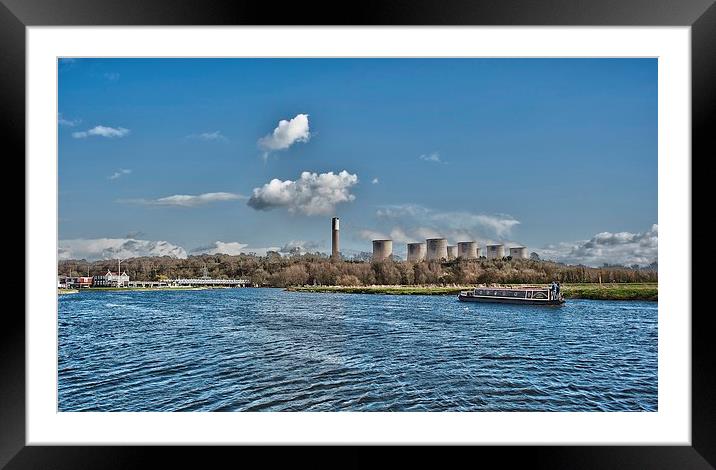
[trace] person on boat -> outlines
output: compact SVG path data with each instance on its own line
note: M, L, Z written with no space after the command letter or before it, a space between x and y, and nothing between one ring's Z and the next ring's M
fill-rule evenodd
M550 286L550 291L552 295L552 299L556 299L557 291L557 285L556 281L553 281Z
M555 299L559 299L560 293L560 289L561 287L559 282L556 282L555 291Z

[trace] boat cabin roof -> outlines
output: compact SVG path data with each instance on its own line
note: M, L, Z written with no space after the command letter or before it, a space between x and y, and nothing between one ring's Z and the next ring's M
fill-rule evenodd
M505 286L495 287L483 286L479 286L474 288L476 290L508 290L512 291L519 290L528 290L532 291L537 290L547 290L550 288L545 286L523 286L509 287Z

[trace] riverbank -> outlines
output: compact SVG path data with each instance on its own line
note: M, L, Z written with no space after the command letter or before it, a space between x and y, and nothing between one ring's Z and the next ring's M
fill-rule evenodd
M565 298L587 299L600 300L635 300L658 301L658 283L616 283L614 284L566 284L561 287Z
M82 292L87 292L100 291L105 292L109 291L120 292L138 292L161 291L175 291L198 290L221 289L217 287L200 287L183 286L179 287L94 287L81 289ZM74 292L78 292L76 289Z
M620 300L639 300L658 301L658 283L620 283L604 284L563 284L561 290L566 299ZM474 286L462 285L464 286L299 286L289 287L285 290L297 292L312 292L335 293L407 295L456 295L461 291L473 289Z
M76 289L70 289L62 288L58 288L58 294L61 295L72 294L80 292Z

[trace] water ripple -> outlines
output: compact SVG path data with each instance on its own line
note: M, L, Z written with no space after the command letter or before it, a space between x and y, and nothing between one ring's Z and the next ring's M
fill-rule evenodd
M397 296L293 293L274 289L227 289L214 291L84 292L59 298L58 402L60 411L655 411L657 407L657 304L650 302L622 302L571 300L563 308L458 303L453 296Z

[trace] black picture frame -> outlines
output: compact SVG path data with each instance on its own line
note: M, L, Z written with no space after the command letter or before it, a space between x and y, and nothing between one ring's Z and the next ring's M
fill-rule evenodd
M408 0L351 2L319 14L320 4L288 4L278 8L274 2L245 1L137 0L0 0L0 104L3 133L14 152L4 154L24 162L25 148L25 30L26 26L131 25L388 25L520 25L691 26L692 56L692 161L712 158L716 153L709 126L716 104L716 7L713 0L544 0L540 1L518 0L487 1L483 0ZM531 466L555 468L714 468L716 462L716 407L712 392L716 387L716 375L710 349L709 308L692 311L692 446L543 446L521 447L505 451L504 447L481 447L474 449L482 462L496 456L501 462L516 456L528 457ZM25 446L25 317L16 309L5 311L0 332L0 468L133 468L149 465L152 457L206 465L205 460L192 460L187 449L178 447L90 446ZM206 449L216 462L234 452L232 447ZM344 464L372 464L351 450L344 454ZM460 456L442 459L443 466L452 459Z

